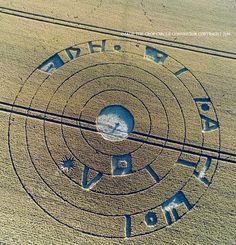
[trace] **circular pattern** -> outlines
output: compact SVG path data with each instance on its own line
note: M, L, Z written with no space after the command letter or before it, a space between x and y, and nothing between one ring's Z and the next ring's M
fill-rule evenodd
M99 113L100 109L107 103L109 103L110 97L117 98L113 100L115 104L122 100L123 104L122 108L129 108L129 110L134 112L136 108L140 108L146 116L146 120L147 126L145 131L148 135L150 133L152 121L149 111L145 104L135 95L126 91L118 89L111 89L107 90L104 90L96 94L87 101L84 106L82 112L78 118L82 119L84 114L87 115L88 111L90 111L90 108L98 108L93 116L96 123ZM104 141L104 144L98 148L96 142L96 137L94 140L94 134L90 134L91 138L86 131L81 130L81 134L89 146L90 145L93 149L96 149L96 152L100 152L105 155L110 155L108 156L114 155L114 145L121 147L120 146L127 143L121 142L116 144L112 144L109 142ZM142 144L138 144L136 143L131 145L130 142L128 146L128 143L126 153L134 152L141 147ZM138 117L135 124L136 128L141 126L143 122ZM124 150L122 149L119 154L125 154ZM131 124L131 134L134 128L133 128ZM119 153L116 148L116 154ZM132 113L131 113L130 117L133 117ZM102 103L101 105L99 102L100 100ZM119 139L115 141L120 141ZM125 104L125 100L127 101ZM107 98L107 100L104 99Z
M110 105L102 109L97 118L96 125L97 130L102 136L105 140L114 141L122 141L126 139L132 132L134 128L134 118L130 111L128 110L124 107L120 105Z
M203 104L202 103L201 108L203 111L208 111L209 109L209 105L205 104Z
M149 234L173 224L194 208L211 183L217 167L217 156L208 155L203 152L204 146L217 145L220 150L220 136L218 120L214 107L206 91L189 69L157 47L152 47L129 41L128 40L112 40L92 41L67 48L51 56L35 69L25 82L15 100L14 104L25 110L25 117L19 117L12 113L9 120L9 144L11 157L14 169L23 187L38 206L52 218L69 228L90 235L112 238L126 238Z
M122 141L126 139L132 132L134 128L134 120L133 116L129 111L129 110L124 107L120 105L110 105L102 109L97 118L96 122L96 126L97 130L102 136L105 140L112 141Z
M148 212L145 218L145 221L148 226L153 226L157 224L158 220L156 213L152 212Z

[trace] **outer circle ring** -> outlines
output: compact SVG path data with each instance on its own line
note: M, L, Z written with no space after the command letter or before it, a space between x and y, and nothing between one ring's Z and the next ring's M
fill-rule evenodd
M40 206L32 195L27 189L27 188L22 181L21 178L17 172L17 170L15 166L13 157L12 153L10 137L11 137L11 119L12 115L11 113L9 119L8 136L8 142L10 154L11 159L13 164L13 168L22 185L25 190L38 206L45 212L50 216L55 219L59 222L65 225L70 228L74 228L66 224L65 224L59 220L58 220L54 217L51 216L50 213L48 213L46 209L45 209L41 206ZM202 85L199 80L196 79L199 84L200 84L202 88L205 92L208 95L206 91ZM92 234L88 232L80 231L86 234L98 236L100 236L96 234ZM218 118L213 103L212 106L216 116L216 118ZM219 150L220 148L220 141L221 143L220 134L220 128L219 131ZM199 197L199 198L197 202L193 205L195 206L198 202L203 194ZM15 99L13 104L15 104L17 100L18 95ZM31 75L32 75L35 70L34 70L26 80L27 81ZM140 234L138 235L143 235L148 234L150 233L146 233L144 234ZM212 179L214 175L215 174L213 174L211 178L212 181ZM214 173L215 173L217 166L216 167ZM196 78L192 73L191 74ZM123 238L121 237L116 237L119 238ZM110 237L108 238L112 238L114 237ZM23 84L22 88L24 86ZM20 91L19 94L21 91L20 89ZM153 230L152 232L154 232ZM220 157L220 154L219 155Z

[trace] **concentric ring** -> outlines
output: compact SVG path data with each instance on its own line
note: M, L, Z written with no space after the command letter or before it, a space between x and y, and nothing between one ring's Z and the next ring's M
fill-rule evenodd
M191 173L195 173L202 166L204 159L199 151L199 158L194 169L187 169L180 167L174 162L168 172L160 182L155 182L151 185L143 190L124 194L108 194L104 192L105 196L99 194L102 194L101 188L111 188L116 182L109 184L108 181L115 178L108 174L104 174L105 185L99 183L92 189L84 191L80 184L78 183L69 175L60 170L58 162L53 156L57 153L68 151L67 147L64 148L63 144L56 135L53 142L52 135L64 130L63 117L61 119L62 124L57 128L52 122L45 120L42 125L36 123L28 118L22 121L21 118L17 118L16 122L12 122L13 115L11 114L9 120L9 149L14 169L23 187L26 191L36 203L40 207L54 219L70 228L77 230L86 234L111 238L120 238L127 237L127 230L122 236L122 227L127 226L127 219L132 219L132 237L143 235L162 229L169 224L164 224L164 220L159 222L157 226L150 227L142 226L136 226L140 221L144 219L145 213L149 212L156 213L160 217L163 210L163 206L176 191L174 187L177 187L178 193L184 193L189 198L193 199L192 208L197 204L203 194L202 192L208 189L209 185L204 187L201 184ZM37 105L43 106L46 112L53 109L59 110L58 105L53 98L56 91L63 87L61 81L53 75L41 75L40 70L35 70L28 78L24 84L14 102L18 104L22 102L28 103L22 99L26 95L29 100L29 111ZM194 105L199 117L200 111L197 104L194 100L198 94L209 98L207 93L200 83L190 71L189 73L191 77L187 84L180 77L176 77L168 65L164 64L160 67L155 67L161 71L160 75L164 74L164 69L173 75L173 81L178 81L183 85L185 90ZM169 89L176 100L185 122L187 123L184 129L185 136L183 141L182 150L186 148L185 142L189 140L189 132L196 132L189 129L189 121L198 122L185 115L187 109L186 102L180 97L180 93L176 87L175 93ZM66 217L60 209L56 210L52 208L54 201L48 201L47 195L54 200L55 195L55 203L62 201L60 205L68 209L66 213L78 210L78 217L86 219L88 211L92 219L87 223L80 223L71 217ZM131 42L123 41L118 41L122 44L126 43L132 52L124 52L131 60L136 62L138 68L140 62L150 70L157 64L135 60L132 49L140 48L142 45ZM158 157L159 161L163 159L168 159L168 154L174 155L174 153L166 149L167 144L170 144L172 139L167 137L163 145L163 149ZM47 87L50 84L47 97L51 98L48 104L41 104L40 96ZM144 171L148 170L145 166L134 171L132 183L136 181L135 176L141 173L141 179L146 177ZM217 168L217 161L212 161L211 173L208 177L210 184ZM220 130L210 135L220 147ZM54 73L64 77L64 73L71 73L69 65L76 62L71 62L62 69L62 73ZM97 56L107 59L111 56L96 52L94 53L87 53L94 58ZM105 226L100 230L95 229L95 222L102 219ZM199 135L203 135L201 145L202 147L205 142L209 143L209 137L200 132ZM160 193L161 185L166 191L169 186L170 189L160 198L155 194ZM111 211L103 209L102 206L105 202L112 203ZM156 165L157 161L153 163L146 164L155 172L155 167L163 166L163 164ZM92 206L88 208L88 204L95 201L101 203L101 206ZM130 207L118 207L125 200L130 203ZM193 93L190 87L191 79L195 79L195 85ZM112 230L112 235L107 233L105 227L117 227ZM78 121L75 120L78 126L82 125L81 118L83 114L80 112ZM210 107L213 108L212 114L218 121L214 106L211 102ZM141 141L143 146L152 140L150 137L146 137L145 141ZM139 202L139 206L134 205L134 196L138 197ZM184 155L179 148L180 154L176 155L177 159L184 157ZM40 191L37 186L41 186L42 183L45 184L45 193L42 187ZM70 103L62 94L62 102ZM117 40L112 40L108 47L117 43ZM156 91L158 85L149 81ZM78 170L82 170L84 165L77 164ZM176 181L176 186L171 186L171 179ZM129 180L125 176L121 179L130 184ZM165 97L159 100L166 106ZM31 85L30 80L35 83L39 83L39 86ZM20 152L16 146L17 142L17 137L19 142ZM180 176L177 169L181 169L184 172ZM197 190L190 190L193 183ZM23 163L27 164L28 168L22 167ZM56 184L60 180L63 186ZM129 66L130 64L124 62L124 66ZM26 144L24 143L24 133L26 137ZM173 62L181 63L172 58ZM102 64L95 64L95 68ZM43 83L39 82L43 76ZM202 126L201 120L197 121L201 123L198 127ZM116 49L114 53L119 56ZM79 58L87 56L82 54ZM77 178L83 177L81 173ZM171 81L168 80L167 88ZM148 203L144 198L149 198ZM72 48L76 51L76 45ZM40 130L44 134L40 136ZM141 72L139 76L143 79ZM187 213L183 212L181 217ZM63 116L66 109L63 109ZM39 153L44 152L45 156ZM137 57L142 56L138 53ZM172 119L175 114L173 111ZM90 98L86 104L89 104ZM80 193L79 198L76 195ZM103 66L109 65L104 63ZM55 86L58 81L59 85ZM189 114L193 115L194 111ZM57 145L58 149L54 150ZM71 49L69 47L66 52ZM23 136L19 138L19 134ZM53 147L53 155L51 147ZM142 150L141 146L138 150Z

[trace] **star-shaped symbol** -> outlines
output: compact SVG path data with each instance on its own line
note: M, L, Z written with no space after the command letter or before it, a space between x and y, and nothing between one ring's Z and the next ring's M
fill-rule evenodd
M60 167L63 171L68 172L73 170L75 166L75 159L72 157L67 157L65 156L60 162Z

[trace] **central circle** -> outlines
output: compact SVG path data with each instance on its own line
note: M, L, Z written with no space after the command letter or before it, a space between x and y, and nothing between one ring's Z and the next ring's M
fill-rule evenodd
M97 118L96 125L98 131L102 136L105 140L114 141L121 141L126 139L132 132L134 128L134 118L132 114L129 110L124 107L120 105L111 105L102 109L99 114Z

